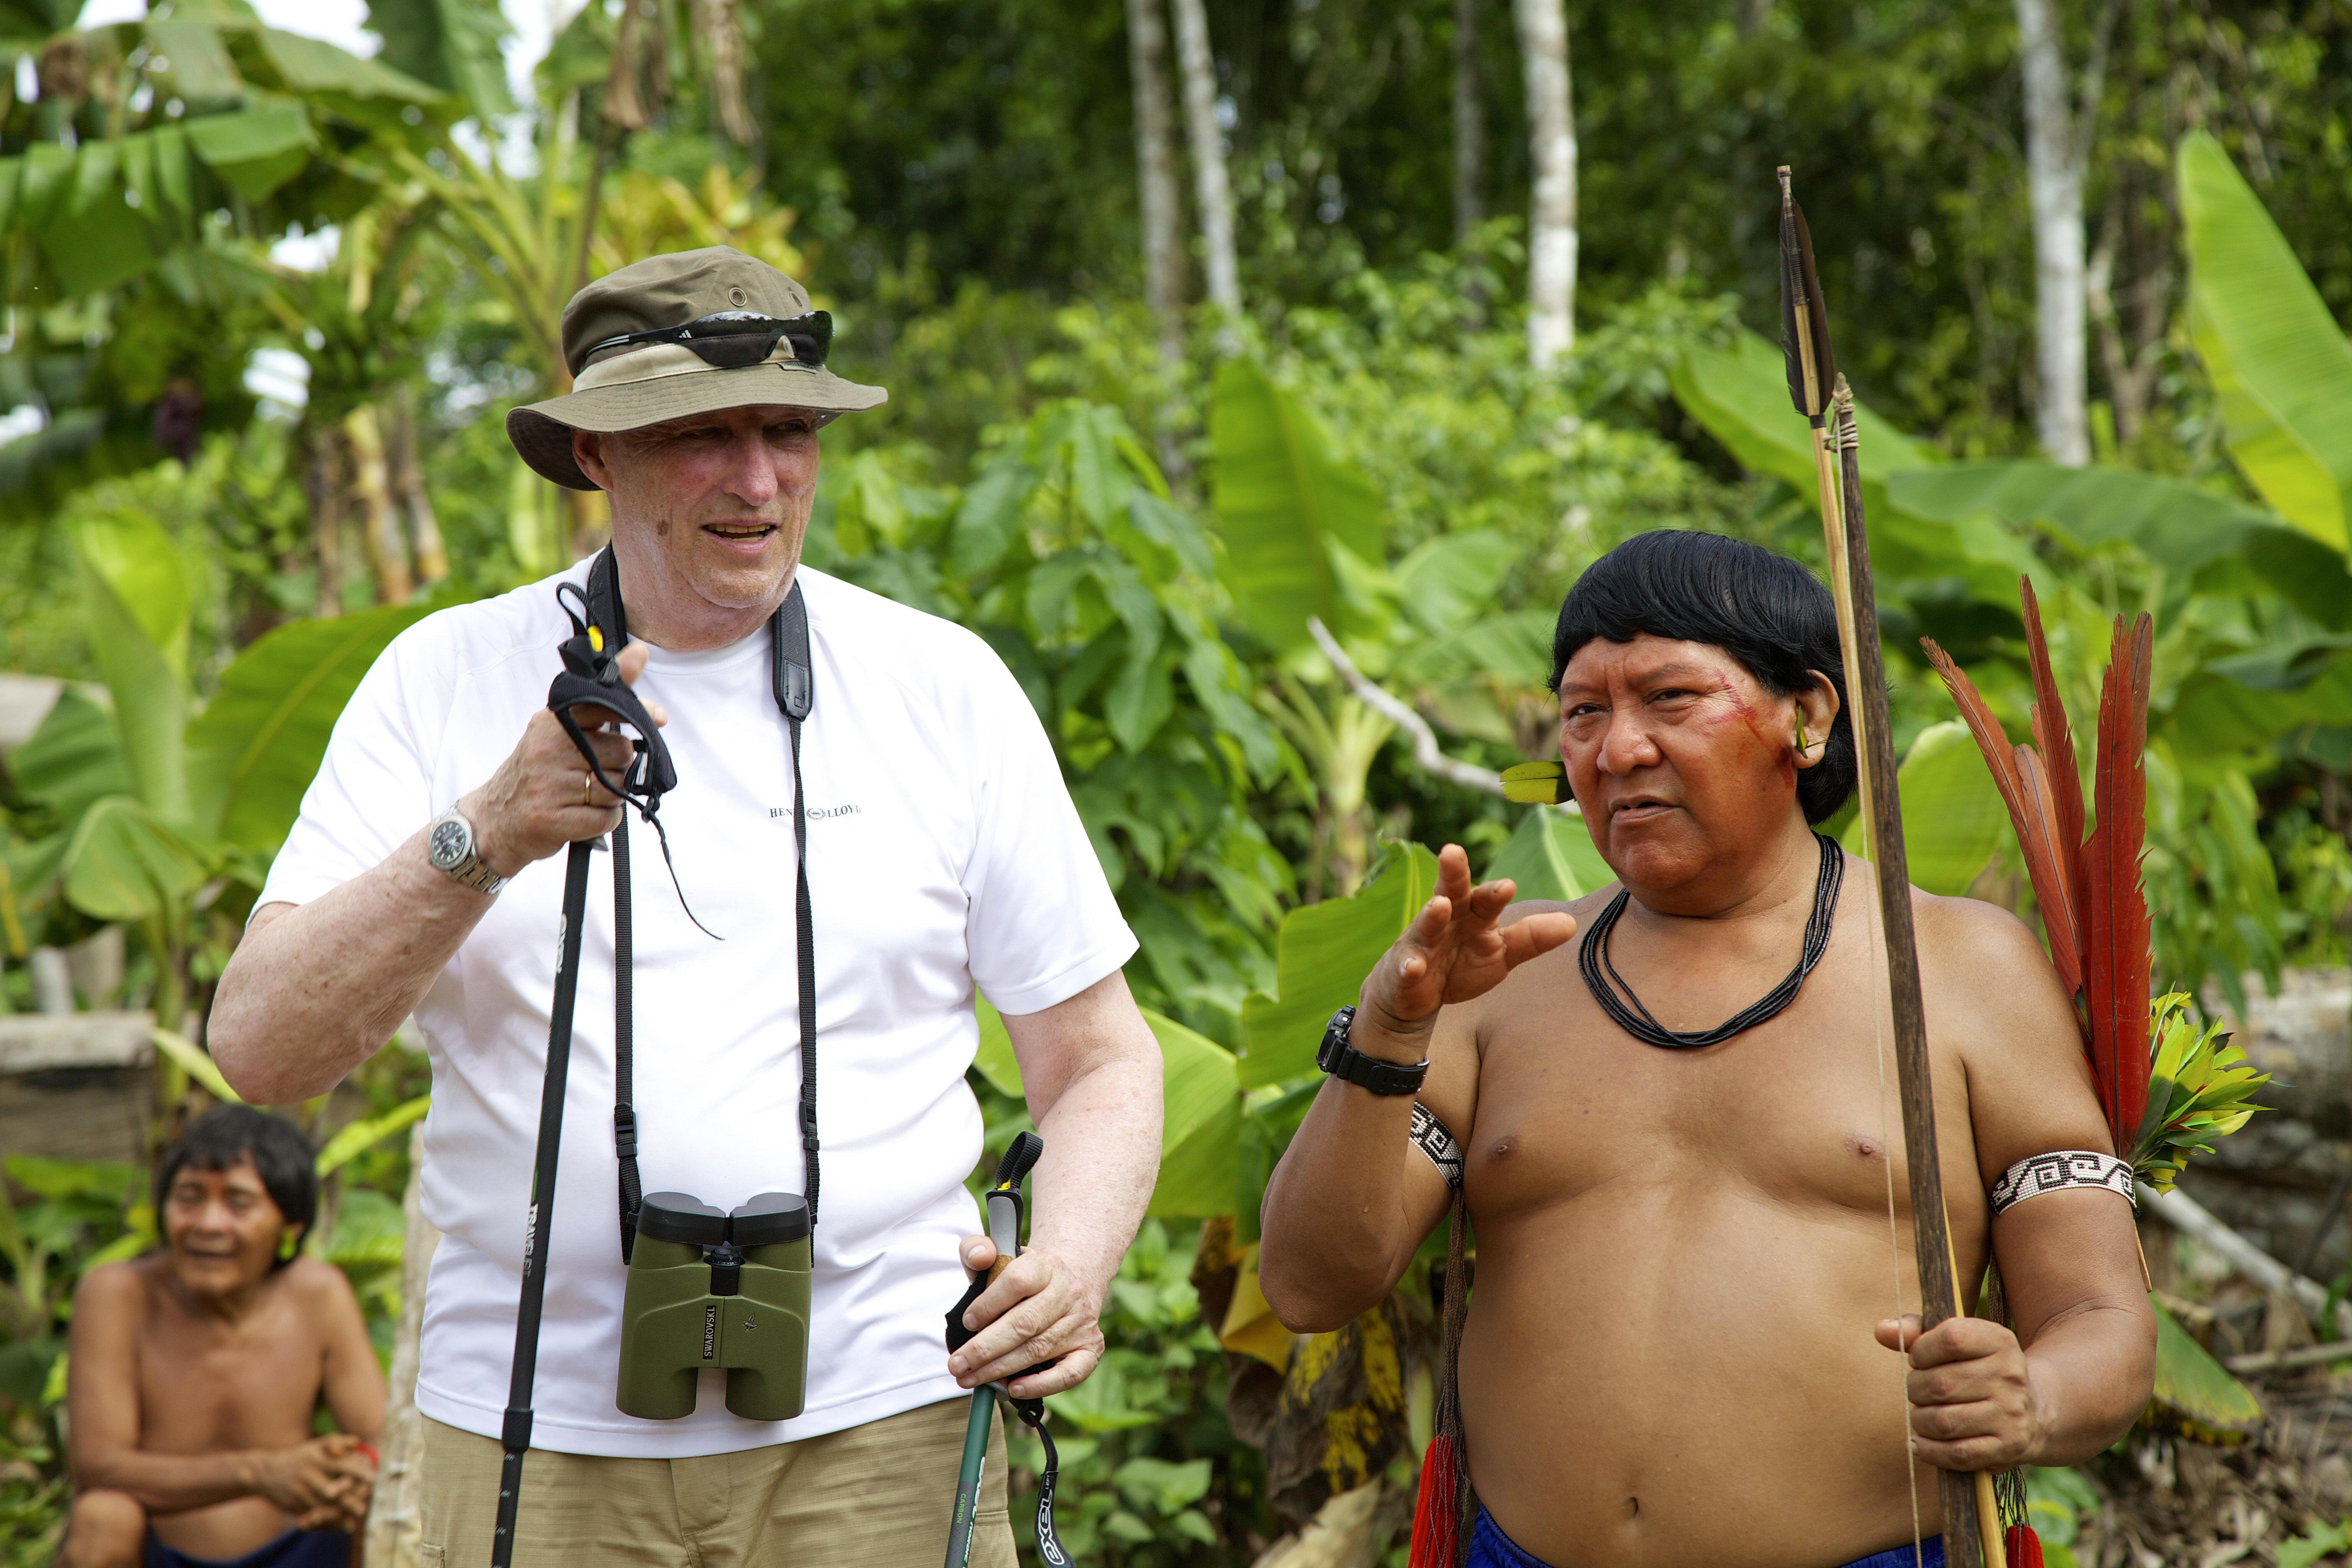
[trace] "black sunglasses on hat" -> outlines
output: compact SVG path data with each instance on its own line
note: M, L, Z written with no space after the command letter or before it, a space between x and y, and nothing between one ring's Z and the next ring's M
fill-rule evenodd
M651 330L608 338L591 346L583 356L583 366L606 350L659 343L675 343L687 348L715 368L742 368L768 362L781 341L789 344L793 362L814 368L824 364L834 331L829 312L816 310L785 321L740 310L707 315L681 326Z

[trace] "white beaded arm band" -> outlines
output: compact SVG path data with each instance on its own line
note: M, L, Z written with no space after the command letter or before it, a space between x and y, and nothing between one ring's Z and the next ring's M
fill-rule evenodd
M2062 1151L2031 1156L2010 1167L1994 1185L1990 1196L1991 1213L1997 1216L2020 1203L2046 1193L2073 1188L2105 1189L2137 1203L2132 1170L2126 1162L2104 1153L2087 1151Z

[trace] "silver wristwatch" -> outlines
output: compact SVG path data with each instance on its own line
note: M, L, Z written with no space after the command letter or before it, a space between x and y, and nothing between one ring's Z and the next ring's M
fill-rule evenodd
M454 806L431 824L428 836L428 857L432 864L460 884L494 896L505 886L508 879L496 874L477 856L472 824Z

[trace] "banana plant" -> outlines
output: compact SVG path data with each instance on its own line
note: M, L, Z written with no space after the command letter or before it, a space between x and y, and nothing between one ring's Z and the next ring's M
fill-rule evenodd
M1516 552L1498 534L1479 530L1427 540L1392 565L1383 560L1380 499L1367 477L1299 398L1251 360L1235 358L1218 368L1209 421L1215 464L1213 501L1224 550L1220 570L1244 627L1276 659L1256 701L1282 730L1302 764L1294 778L1316 814L1306 891L1354 896L1370 859L1368 778L1395 724L1347 689L1309 639L1310 620L1332 628L1362 671L1409 689L1415 704L1455 731L1508 742L1511 715L1542 684L1549 632L1541 615L1494 614L1491 601Z
M268 859L290 826L335 719L375 654L425 609L415 605L281 627L256 642L225 670L214 700L194 717L188 662L191 587L173 539L143 514L114 509L81 518L73 528L87 615L112 711L68 689L10 764L19 793L41 808L39 837L9 846L9 880L20 906L36 910L52 898L92 919L137 928L155 965L154 1009L161 1030L179 1031L186 1009L194 915L232 881L257 888Z
M2347 507L2352 505L2352 347L2279 230L2218 142L2200 130L2183 137L2176 155L2176 179L2191 270L2189 307L2190 337L2218 395L2227 448L2250 484L2292 525L2341 557L2347 546Z

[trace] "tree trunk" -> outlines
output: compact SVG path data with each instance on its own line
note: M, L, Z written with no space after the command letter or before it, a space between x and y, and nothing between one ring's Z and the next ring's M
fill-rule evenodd
M310 442L310 470L309 486L317 579L313 613L321 618L339 616L342 607L342 578L341 548L345 506L341 427L321 424L313 427Z
M2078 135L2070 105L2063 42L2052 0L2016 0L2025 116L2030 201L2035 248L2036 309L2037 435L2048 456L2063 466L2083 467L2090 458L2086 408L2085 245L2083 192L2087 140Z
M413 595L414 586L403 521L394 495L382 426L373 405L362 404L344 418L343 430L352 458L352 487L361 509L379 604L403 605Z
M1777 200L1768 199L1768 183L1760 179L1756 145L1761 95L1751 86L1744 96L1743 132L1733 147L1730 174L1729 240L1734 267L1745 268L1759 218L1777 212ZM1737 0L1735 23L1737 35L1744 46L1761 38L1770 20L1771 0Z
M1548 369L1574 344L1573 309L1577 266L1577 153L1568 40L1562 0L1514 0L1523 62L1534 175L1530 209L1528 335L1531 362L1539 370Z
M709 89L715 110L713 118L725 135L738 146L750 146L757 132L744 96L743 43L736 0L701 0L696 10L696 18L706 51L710 77Z
M1461 247L1484 216L1485 165L1484 121L1485 109L1479 65L1480 25L1484 0L1454 0L1453 66L1454 214L1455 243Z
M1141 210L1146 295L1159 334L1162 364L1173 367L1183 356L1181 244L1172 139L1172 109L1167 76L1167 37L1160 0L1126 0Z
M417 450L415 416L407 392L396 392L387 405L391 426L388 442L392 487L397 504L406 521L420 584L429 587L449 576L447 555L422 473Z
M423 1128L421 1124L412 1131L410 1144L411 1174L404 1196L405 1237L402 1265L402 1304L392 1354L385 1426L382 1440L382 1463L363 1532L366 1568L418 1568L421 1559L422 1521L419 1492L423 1455L423 1419L415 1404L425 1289L430 1260L440 1234L420 1215Z
M1179 68L1182 87L1188 136L1194 161L1197 206L1203 244L1207 289L1211 303L1229 319L1238 315L1241 308L1234 234L1234 214L1220 128L1217 123L1215 73L1202 0L1171 0L1176 27Z

